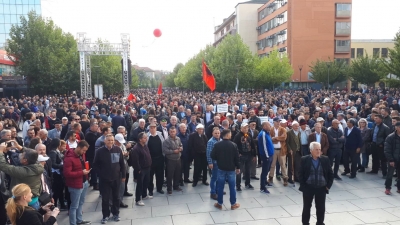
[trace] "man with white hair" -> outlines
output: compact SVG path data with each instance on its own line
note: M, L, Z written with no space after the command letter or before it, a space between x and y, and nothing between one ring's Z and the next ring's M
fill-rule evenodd
M293 184L294 184L294 181L298 181L300 169L300 164L302 155L301 150L301 144L299 128L299 124L296 120L292 124L292 129L287 132L287 137L286 141L287 149L288 174L288 183Z
M143 119L139 119L139 125L136 129L131 132L131 135L129 140L132 141L136 141L134 142L138 143L138 134L142 132L147 133L145 127L145 120Z
M194 166L193 183L193 187L197 186L197 184L199 180L200 175L202 172L202 182L203 184L208 186L209 184L207 181L207 166L208 166L206 154L207 144L208 140L206 136L204 134L204 127L202 124L198 124L196 128L196 132L193 133L189 135L188 145L188 149L190 149L194 158Z
M49 147L51 140L52 139L48 138L48 131L45 129L41 129L38 133L38 135L41 140L42 144L44 144L48 149Z
M172 126L176 128L177 130L179 129L178 122L178 118L175 116L171 116L170 121L171 122L167 125L167 129L169 132L169 130Z
M315 202L317 221L316 225L324 225L325 208L326 194L328 194L333 182L333 172L331 167L329 161L328 157L321 155L321 145L317 142L311 142L309 147L310 149L310 154L302 157L301 162L301 168L299 176L300 184L299 190L303 193L303 201L302 224L309 224L310 218L312 203L315 196Z

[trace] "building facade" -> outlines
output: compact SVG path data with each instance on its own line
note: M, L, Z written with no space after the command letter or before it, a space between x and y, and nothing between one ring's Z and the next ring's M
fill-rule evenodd
M41 0L2 0L0 3L0 48L4 48L4 45L9 37L9 33L11 26L20 23L20 16L26 16L30 11L34 11L41 16Z
M365 55L372 56L382 58L387 58L388 56L388 48L393 49L395 44L393 40L391 39L352 39L351 44L351 59L355 59L359 56L367 56Z
M224 19L223 23L215 27L214 36L214 41L213 45L216 46L221 42L226 35L230 34L232 35L239 34L243 40L243 41L250 49L253 54L257 53L257 48L256 44L258 35L256 30L253 29L256 27L258 22L257 17L257 12L260 7L269 0L254 0L237 4L235 8L235 12L228 17L229 18Z
M351 26L352 0L271 0L258 9L258 25L256 29L258 33L257 47L259 56L267 56L272 50L277 49L283 53L287 53L294 71L291 84L293 87L304 86L309 83L315 82L310 78L310 65L318 59L323 60L344 60L349 62L351 49Z

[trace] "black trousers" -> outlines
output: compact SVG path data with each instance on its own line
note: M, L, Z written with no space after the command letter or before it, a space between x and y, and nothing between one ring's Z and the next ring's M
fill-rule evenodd
M196 183L200 180L199 179L200 174L202 174L202 181L205 182L207 181L207 168L208 164L207 162L206 153L196 153L194 157L194 167L193 182Z
M294 154L296 154L296 152L293 152L293 154L290 154L288 151L287 156L287 167L288 167L287 171L288 179L289 181L293 181L294 169Z
M371 147L372 155L372 171L377 172L378 172L380 166L382 170L382 175L384 175L384 177L387 173L387 160L384 154L384 148L383 146L381 147L377 145L374 143L373 142Z
M111 213L114 215L119 215L120 197L120 188L121 182L120 178L112 181L103 180L100 180L101 185L100 186L102 197L102 210L103 218L111 216L110 215L110 208L109 203L110 205L110 200L112 199Z
M161 191L162 189L164 178L164 157L160 157L159 159L156 158L152 159L152 165L150 170L149 181L148 189L151 194L153 193L154 187L154 177L155 175L156 183L156 187L157 191Z
M301 151L296 151L296 153L294 155L294 181L299 181L299 177L301 165L301 161L302 155Z
M189 178L190 163L189 159L185 158L181 158L181 169L183 177L182 179L181 177L181 181L188 180Z
M137 184L135 194L135 201L137 202L141 200L143 198L147 196L147 191L149 183L150 175L150 168L146 168L144 169L142 168L139 174L139 176L137 180Z
M393 176L395 170L398 173L396 174L400 174L400 164L399 162L395 162L395 163L394 167L393 167L389 165L388 170L387 177L385 183L385 188L387 189L391 189ZM400 190L400 179L397 179L397 190Z
M0 196L0 223L1 225L5 225L7 221L7 217L5 207L6 202L4 201L2 196Z
M94 159L92 158L87 158L88 161L91 169L92 167L93 169L91 171L89 177L90 175L90 180L89 184L92 186L94 186L98 184L98 176L95 169L93 168L93 162Z
M172 187L174 189L178 189L179 187L179 182L181 178L181 159L175 160L168 159L167 167L168 171L167 178L167 191L172 191Z
M59 199L60 205L60 207L65 207L64 196L64 191L65 187L62 175L55 172L53 172L53 192L54 206L57 207L57 202Z
M315 202L317 221L316 225L324 225L325 210L326 192L326 187L317 188L307 187L305 191L303 191L303 203L302 220L302 224L305 225L309 225L310 216L312 204L314 198L315 196Z
M351 173L352 176L355 176L357 172L358 166L357 164L359 160L360 154L355 152L357 151L355 150L349 150L345 149L343 152L343 160L344 172L349 173ZM351 159L351 168L350 170L349 163L349 159Z
M245 185L249 185L250 183L250 178L251 166L252 156L248 155L243 155L241 156L240 157L240 173L236 175L236 186L239 187L240 187L241 183L242 173L243 169L244 171Z

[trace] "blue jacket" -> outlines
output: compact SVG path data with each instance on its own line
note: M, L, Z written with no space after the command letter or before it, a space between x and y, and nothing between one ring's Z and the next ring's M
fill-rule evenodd
M178 137L179 137L181 141L183 149L182 153L181 158L187 159L191 159L191 154L188 148L188 144L189 136L186 132L186 134L182 134L179 130L177 136Z
M345 140L345 150L348 151L354 151L358 148L361 148L363 145L363 141L362 139L361 132L358 128L354 126L351 132L348 136L348 132L349 128L345 128L344 132Z
M273 156L274 154L274 147L269 132L264 130L261 130L258 136L258 149L260 153L260 155L268 158Z

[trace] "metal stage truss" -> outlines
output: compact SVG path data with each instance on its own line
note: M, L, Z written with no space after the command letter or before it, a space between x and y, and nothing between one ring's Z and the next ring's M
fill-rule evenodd
M130 54L130 39L129 34L123 33L121 35L121 43L91 43L91 39L87 38L85 33L78 33L77 43L78 45L78 50L80 58L80 76L81 92L81 96L85 98L92 98L91 70L90 61L90 56L93 55L105 56L108 55L116 55L121 56L123 61L122 66L124 94L126 98L129 94L129 89L128 66L128 61Z

